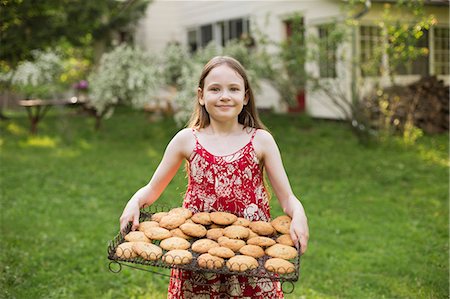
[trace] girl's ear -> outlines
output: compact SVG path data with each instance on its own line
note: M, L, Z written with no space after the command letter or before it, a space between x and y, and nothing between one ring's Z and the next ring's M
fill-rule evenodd
M249 95L247 90L245 93L244 102L243 100L244 105L247 105L249 101Z
M197 99L198 101L201 106L204 106L203 93L201 88L199 87L197 91Z

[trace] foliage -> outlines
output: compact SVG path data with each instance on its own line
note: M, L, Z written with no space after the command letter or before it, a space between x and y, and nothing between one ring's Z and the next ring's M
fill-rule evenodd
M189 59L189 53L185 47L177 43L169 43L163 51L161 60L162 66L162 74L164 78L166 84L175 86L179 89L181 86L179 80L182 75L184 65Z

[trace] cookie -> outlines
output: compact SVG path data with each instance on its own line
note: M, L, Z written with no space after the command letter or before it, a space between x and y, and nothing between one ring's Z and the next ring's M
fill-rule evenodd
M239 252L244 255L250 256L255 258L259 258L265 255L265 253L263 249L259 246L255 245L245 245L239 249Z
M137 256L137 254L132 248L134 242L125 242L120 244L119 244L117 248L116 249L116 254L119 258L130 259L128 258L133 258Z
M144 221L139 224L138 230L143 232L147 229L151 227L159 226L159 223L155 221Z
M250 223L250 221L244 218L240 217L233 223L233 225L237 225L241 226L248 227Z
M153 221L155 221L159 223L159 222L163 216L165 216L169 213L167 212L157 212L159 213L152 214L151 219Z
M223 229L223 235L229 238L234 239L245 239L248 237L249 233L247 228L242 226L235 225L231 225Z
M131 242L150 242L149 238L141 231L131 231L124 237L126 241Z
M254 232L259 235L264 236L269 236L274 234L275 233L275 229L273 227L269 222L261 221L254 221L249 224L249 228Z
M188 209L183 207L180 207L172 209L167 213L170 215L178 215L184 217L186 219L188 219L192 217L193 213Z
M186 219L182 216L178 214L169 214L167 215L162 217L159 223L159 226L165 228L169 230L174 229L178 227L186 221Z
M162 240L168 238L172 236L169 230L166 229L161 227L153 227L146 229L144 232L147 237L153 240Z
M214 247L208 250L208 253L211 255L223 258L230 258L234 256L236 256L235 255L234 251L226 247L220 246L216 247Z
M204 253L197 258L197 262L198 264L201 268L214 269L219 269L223 267L224 265L224 259L221 258L216 256L213 256L207 253Z
M209 225L213 222L211 222L210 214L207 212L200 212L195 214L191 217L192 221L198 224L205 225Z
M239 272L243 272L249 270L254 269L258 267L258 263L256 259L252 257L244 255L236 255L228 260L226 264L227 268L232 271Z
M291 273L295 271L295 265L290 262L284 259L278 258L270 258L265 262L264 266L268 271L280 274L287 274Z
M211 212L210 215L211 221L214 223L221 225L229 225L233 223L237 220L238 217L233 214L225 212Z
M251 245L255 245L265 247L271 246L277 243L272 239L267 237L257 236L259 237L254 237L247 240L247 244Z
M276 244L266 249L265 253L270 256L272 257L286 259L290 259L295 258L298 254L297 250L293 247L285 245L280 244Z
M175 249L177 250L172 250L167 252L162 258L163 261L168 264L173 264L178 265L187 264L191 262L193 258L192 253L187 250Z
M207 232L206 228L203 226L199 224L187 223L183 223L185 224L180 225L180 229L181 229L183 233L190 236L200 238L205 236Z
M192 239L192 237L185 234L183 232L180 228L178 228L170 230L170 232L174 237L178 237L188 240Z
M277 243L289 246L293 246L295 245L289 234L286 234L279 236L276 240Z
M178 237L172 237L165 239L160 242L159 246L164 249L169 251L172 250L177 249L181 249L185 250L189 248L190 248L191 245L190 242L182 238Z
M209 239L216 240L216 241L221 237L223 236L223 228L212 228L207 231L206 237Z
M245 241L237 239L231 239L227 237L223 236L218 239L218 242L221 247L222 246L229 248L235 252L238 252L240 248L247 244L245 242Z
M275 230L282 234L288 234L290 230L291 221L291 217L290 217L286 215L284 215L277 217L271 221L271 225L275 228Z
M208 227L213 228L224 228L225 226L213 223Z
M214 247L218 247L219 245L218 243L212 240L208 239L201 239L194 242L191 247L192 251L199 253L207 253L210 249Z
M255 237L259 237L259 235L254 232L250 229L248 227L249 234L247 238L248 239L254 238Z
M158 260L162 255L162 249L158 246L154 244L150 243L142 242L135 242L132 247L135 252L144 259L147 260Z

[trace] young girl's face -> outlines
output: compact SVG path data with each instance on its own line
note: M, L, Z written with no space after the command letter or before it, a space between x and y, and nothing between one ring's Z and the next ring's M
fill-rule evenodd
M203 105L211 118L220 121L226 121L236 119L248 101L248 97L246 95L244 79L233 69L225 64L223 64L212 69L204 80L204 89L198 88L198 98L200 105Z

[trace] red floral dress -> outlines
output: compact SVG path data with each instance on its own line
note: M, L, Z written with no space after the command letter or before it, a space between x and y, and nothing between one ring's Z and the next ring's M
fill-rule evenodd
M259 220L270 221L270 216L268 195L264 186L261 167L253 146L253 140L257 130L255 129L251 136L250 141L242 148L233 154L225 156L215 156L208 152L198 141L195 130L192 130L196 140L194 151L189 161L189 182L183 205L195 213L203 211L225 211L250 220ZM191 298L195 299L212 298L284 298L280 283L261 279L217 274L186 271L173 269L168 290L168 298Z

